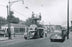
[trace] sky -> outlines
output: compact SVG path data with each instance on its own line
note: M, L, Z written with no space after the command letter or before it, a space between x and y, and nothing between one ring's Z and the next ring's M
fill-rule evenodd
M14 16L19 18L24 21L28 18L31 17L32 13L32 11L36 14L37 14L41 13L42 19L41 21L45 24L49 24L60 25L67 25L67 21L66 23L67 19L67 0L24 0L24 5L21 0L18 0L18 1L19 2L12 3L11 8L12 11L14 11ZM6 5L7 7L8 3L9 0L0 0L0 16L6 18L7 16L7 10ZM72 0L69 0L69 6L70 4L69 8L70 12L69 10L70 17L69 18L70 20L69 21L71 26L72 15L71 17L72 13L72 8L71 3L72 5ZM16 1L17 1L17 0L11 0L11 2Z

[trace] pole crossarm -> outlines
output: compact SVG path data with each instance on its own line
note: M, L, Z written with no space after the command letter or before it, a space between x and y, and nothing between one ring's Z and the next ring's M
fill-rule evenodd
M9 4L11 5L17 2L22 1L23 5L24 4L24 0L16 0L18 1L14 1L10 2L9 0Z

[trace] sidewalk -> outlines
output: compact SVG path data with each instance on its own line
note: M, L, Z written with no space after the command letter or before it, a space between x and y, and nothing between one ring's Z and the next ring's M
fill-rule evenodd
M24 40L23 35L16 35L16 37L12 36L12 39L4 38L0 38L4 40L0 40L0 46L11 45L12 44L19 43L25 41L25 38Z
M8 40L8 37L0 37L0 41Z
M72 47L72 32L70 32L68 41L67 38L64 43L63 42L62 47Z
M16 39L23 38L23 35L15 35L15 38L14 35L10 36L13 38L11 39ZM4 41L9 40L8 37L0 37L0 41Z

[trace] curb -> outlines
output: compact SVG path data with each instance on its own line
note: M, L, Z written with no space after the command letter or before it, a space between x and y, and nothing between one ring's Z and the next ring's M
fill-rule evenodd
M0 37L0 41L3 41L8 40L8 37Z

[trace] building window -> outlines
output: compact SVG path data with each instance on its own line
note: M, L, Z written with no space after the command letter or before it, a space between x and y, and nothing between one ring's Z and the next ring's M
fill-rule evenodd
M25 32L25 28L20 28L20 32Z

